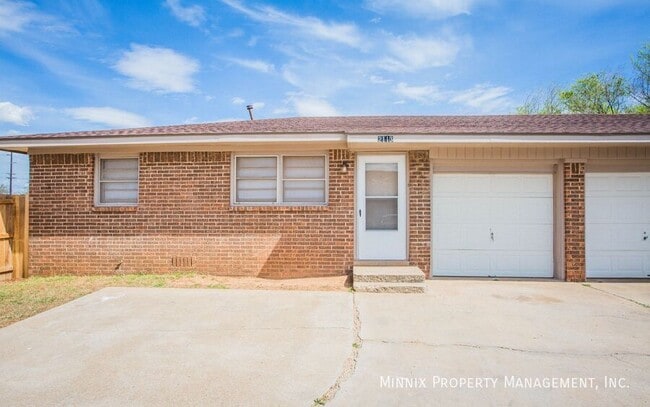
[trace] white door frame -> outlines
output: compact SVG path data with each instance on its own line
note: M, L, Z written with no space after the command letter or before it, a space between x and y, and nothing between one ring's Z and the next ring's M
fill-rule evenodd
M405 153L392 153L390 154L357 154L355 196L355 256L356 260L399 261L408 260L408 199L407 158ZM396 163L398 170L398 187L397 204L398 208L397 225L397 230L366 230L365 168L367 163Z

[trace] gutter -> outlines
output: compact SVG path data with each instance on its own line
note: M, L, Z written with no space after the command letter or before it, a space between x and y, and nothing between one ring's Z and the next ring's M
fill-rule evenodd
M234 145L270 145L286 143L291 144L302 143L306 144L319 143L345 144L349 147L363 147L372 146L387 150L396 145L404 146L430 144L607 144L650 145L650 134L592 135L583 135L579 134L569 135L512 134L504 135L440 134L359 134L333 133L304 133L265 134L181 135L139 136L125 135L59 138L47 137L28 139L15 138L7 139L0 138L0 150L19 153L28 153L30 149L77 147L128 147L158 145L219 145L223 144Z

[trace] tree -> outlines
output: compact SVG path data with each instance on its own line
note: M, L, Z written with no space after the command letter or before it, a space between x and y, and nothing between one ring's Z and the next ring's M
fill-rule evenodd
M530 94L522 106L517 107L517 114L525 115L536 114L559 114L563 113L562 105L559 99L560 88L556 86L551 86L545 90Z
M550 88L544 93L539 92L529 95L523 105L517 107L516 112L520 114L546 114L579 113L604 114L633 113L650 114L650 42L647 42L632 59L632 65L635 75L629 79L617 73L609 72L592 73L577 80L567 88L561 89L555 86Z
M560 92L559 99L569 113L616 114L625 112L628 104L628 98L630 94L630 87L627 83L626 79L617 73L608 73L603 72L596 74L591 74L579 79L568 89Z
M648 42L639 50L635 58L632 59L632 64L635 71L636 75L632 82L631 96L640 105L633 107L632 110L639 113L650 113L650 42Z

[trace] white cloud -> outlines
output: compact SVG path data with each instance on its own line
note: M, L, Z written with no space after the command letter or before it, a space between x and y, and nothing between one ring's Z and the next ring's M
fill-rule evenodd
M351 61L343 59L338 59L334 56L330 57L326 56L315 57L302 59L295 58L282 67L282 76L284 80L305 94L321 97L329 97L342 90L358 86L366 82L364 67L361 67L360 61Z
M370 75L369 80L372 84L387 84L393 82L391 81L393 80L384 78L378 75Z
M233 97L231 101L233 105L242 105L246 102L245 101L243 98L239 97Z
M53 16L40 12L33 3L25 1L0 0L0 34L9 33L16 33L27 32L27 26L37 26L33 29L29 28L32 32L38 29L44 31L51 37L52 33L61 32L71 32L75 31L68 24Z
M70 108L64 110L66 114L77 120L82 120L109 126L115 128L143 127L150 126L150 122L145 118L139 115L129 112L109 107L79 107L77 108Z
M264 108L265 104L264 102L254 102L252 104L255 109L260 109Z
M0 32L21 32L27 24L35 20L37 16L34 10L34 5L26 2L14 1L0 0Z
M477 110L484 113L499 111L506 111L510 108L511 103L507 96L512 90L510 88L502 86L493 86L485 84L480 84L468 89L455 92L449 101L452 103L461 104Z
M442 90L435 86L431 85L409 85L401 81L393 88L393 92L402 98L416 101L425 104L431 104L435 102L446 102L452 104L462 105L471 109L472 112L488 113L498 111L506 112L510 110L512 103L508 96L512 90L504 86L494 86L487 84L479 84L467 89L461 90Z
M10 102L0 102L0 122L6 122L18 125L26 126L33 117L33 113L29 107L22 107L14 104Z
M204 8L198 5L185 6L181 5L180 0L166 0L164 5L169 8L172 14L180 21L188 24L194 27L198 27L204 22L206 17Z
M411 16L437 19L441 19L462 14L469 14L471 9L480 0L410 0L406 1L402 0L369 0L365 2L369 8L375 11L383 13L388 12L396 12L406 14Z
M380 61L380 66L389 71L403 71L408 72L428 68L446 66L454 62L461 48L463 41L455 38L442 38L409 36L407 37L394 37L387 41L388 52L393 56Z
M291 109L284 107L279 107L281 108L277 108L272 111L272 114L276 116L280 116L287 115L291 113Z
M421 86L411 86L403 82L399 82L393 90L396 94L405 98L421 102L426 103L442 99L442 94L437 87L429 85Z
M130 51L125 51L113 68L130 79L129 85L135 88L145 90L177 93L194 91L193 75L199 70L199 63L195 60L178 53L171 49L132 44Z
M255 21L272 24L288 26L297 29L310 36L324 40L345 44L352 47L360 47L363 41L356 25L349 23L326 22L314 17L305 17L293 15L283 12L269 6L259 6L247 7L237 0L221 0L226 4L232 8L244 14Z
M296 93L288 93L288 101L293 107L297 115L305 117L312 117L335 116L339 115L338 110L324 99L308 95Z
M254 70L259 72L266 73L270 73L275 71L275 68L273 64L260 60L254 60L235 58L226 58L226 60L246 68Z

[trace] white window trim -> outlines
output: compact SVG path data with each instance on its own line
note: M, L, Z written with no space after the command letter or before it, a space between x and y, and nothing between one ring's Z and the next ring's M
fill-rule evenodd
M139 203L139 191L140 183L139 174L140 176L139 158L139 154L96 154L95 157L94 180L94 205L97 207L136 207ZM100 176L101 166L100 164L102 159L137 159L138 163L137 176L135 182L137 182L137 198L135 203L118 203L120 202L112 203L104 203L100 202Z
M321 152L289 152L287 153L272 153L232 154L231 161L231 186L230 190L231 198L231 205L236 206L276 206L280 207L295 206L327 206L329 201L329 157L327 153ZM285 177L284 179L283 162L284 157L323 157L325 170L324 186L325 190L324 192L325 202L283 202L283 192ZM236 163L238 157L275 157L277 166L276 175L276 202L237 202L236 187L237 176L236 171ZM323 179L313 179L305 179L307 180L321 180ZM290 180L303 180L301 179L287 179Z

